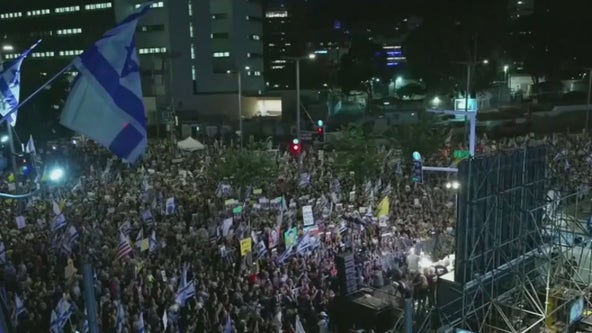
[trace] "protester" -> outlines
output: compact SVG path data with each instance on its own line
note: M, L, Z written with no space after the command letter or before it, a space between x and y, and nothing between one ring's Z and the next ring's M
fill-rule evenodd
M100 332L135 332L142 328L149 332L331 332L329 305L338 292L334 256L344 251L353 251L356 257L358 282L363 286L381 287L390 281L401 281L401 285L414 286L423 306L432 289L433 274L420 259L429 255L434 262L454 252L452 232L455 226L454 193L445 190L442 177L425 176L425 185L414 184L408 176L394 171L359 184L347 177L332 177L330 155L325 152L325 163L303 163L303 169L285 167L281 187L274 183L254 184L247 197L222 179L212 179L203 171L213 167L221 148L209 148L204 152L184 156L178 164L165 144L152 144L143 163L133 167L113 158L104 150L90 143L81 143L64 151L69 164L70 182L35 195L23 205L7 200L1 213L4 225L0 247L0 264L3 268L2 295L12 312L19 332L84 332L87 328L82 267L87 262L94 266L94 282ZM572 172L572 184L577 187L590 181L592 164L590 136L558 136L542 140L550 145L556 158L550 160L550 168ZM535 140L529 137L513 139L498 143L483 138L480 149L490 151L516 147ZM447 153L428 158L433 165L450 165ZM285 156L277 159L280 164L296 163ZM438 235L439 251L429 244ZM407 262L410 252L418 257L418 262ZM309 158L319 153L309 150Z

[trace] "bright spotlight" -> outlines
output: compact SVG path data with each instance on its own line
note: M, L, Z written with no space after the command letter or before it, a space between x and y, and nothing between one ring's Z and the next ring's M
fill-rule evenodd
M49 174L49 179L53 182L59 182L64 176L64 170L61 168L55 168L51 170Z
M485 59L482 61L484 65L485 65L489 64L489 60L487 59Z
M72 144L74 145L77 145L77 140L73 139L75 140L72 140Z
M308 58L311 59L315 59L316 58L316 54L312 53L308 55Z
M441 102L441 101L438 96L437 96L433 98L432 103L434 106L438 106Z
M9 141L9 137L6 135L4 135L0 137L0 141L1 143L5 143Z
M460 183L457 181L450 181L445 184L446 189L457 190L460 188Z

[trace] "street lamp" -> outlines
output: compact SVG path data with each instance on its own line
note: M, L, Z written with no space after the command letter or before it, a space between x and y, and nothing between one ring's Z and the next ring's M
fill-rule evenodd
M456 190L460 189L460 183L458 181L454 180L454 181L447 182L445 185L446 188L450 190Z
M306 56L294 57L286 57L283 59L287 60L294 61L296 65L296 96L297 118L297 138L300 139L301 127L301 117L300 84L300 60L312 60L316 58L316 54L312 53Z
M15 51L14 50L14 46L9 44L6 44L2 46L2 51L9 52Z
M242 104L242 73L241 69L236 71L237 76L238 94L238 109L239 125L239 129L240 147L243 148L243 127ZM245 65L244 70L246 71L250 71L250 67ZM227 74L230 74L234 72L228 69Z
M4 135L0 137L0 143L7 143L9 141L9 137L8 135Z
M49 172L49 180L53 182L58 182L62 180L65 174L64 170L62 168L56 167Z
M485 65L489 64L489 60L487 59L485 59L481 62Z
M435 96L432 100L432 105L436 107L438 107L440 105L441 101L439 97L437 96Z

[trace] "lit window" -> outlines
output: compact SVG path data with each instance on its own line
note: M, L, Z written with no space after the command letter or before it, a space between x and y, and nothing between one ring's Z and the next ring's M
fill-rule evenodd
M149 7L154 8L162 8L164 7L164 3L163 1L159 1L159 2L154 3ZM141 7L143 5L141 4L136 4L135 7L136 9Z
M161 48L142 48L138 50L138 53L141 54L160 54L165 53L167 52L167 48L163 47Z
M196 80L196 70L195 66L192 66L191 69L192 76L192 80Z
M158 32L163 31L165 30L165 26L162 24L158 24L154 25L143 25L138 27L137 30L139 32Z
M87 10L96 10L112 8L112 3L110 2L105 2L103 3L98 3L85 5L84 9Z
M190 38L193 38L194 36L194 28L192 23L190 21L189 26L189 32Z
M258 35L251 35L250 34L249 39L257 41L260 40L260 36Z
M283 64L287 62L287 61L282 59L280 60L276 60L272 61L272 63L277 64Z
M286 11L268 11L270 12L266 12L266 18L284 18L288 17L288 12Z
M56 34L59 35L69 35L80 34L82 33L82 29L80 28L74 28L70 29L61 29L56 31Z
M45 52L35 52L31 54L33 58L43 58L52 57L56 54L52 51L49 51Z
M193 44L192 43L190 47L191 59L194 60L196 56L195 52L195 48Z
M4 13L0 14L0 19L10 19L22 17L22 12L12 12L10 13Z
M210 35L212 39L225 39L229 38L229 34L227 33L213 33Z
M80 6L69 6L67 7L63 7L55 8L55 13L67 13L80 11Z
M59 56L76 56L81 54L84 52L81 50L65 50L63 51L59 51Z
M41 10L37 10L27 11L26 14L28 16L36 16L47 15L51 13L51 10L49 9L39 9Z
M192 0L188 0L188 15L191 16L193 15L192 1L191 3Z
M259 71L254 71L253 74L255 76L261 76L261 72Z
M213 55L214 58L225 58L230 56L230 53L228 52L214 52Z

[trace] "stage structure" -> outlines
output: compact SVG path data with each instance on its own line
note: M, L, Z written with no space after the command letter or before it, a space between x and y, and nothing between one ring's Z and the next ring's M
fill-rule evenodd
M580 299L590 281L590 262L589 247L582 246L590 238L576 218L568 219L570 207L577 206L578 194L560 197L559 189L570 189L565 184L550 183L546 146L538 146L481 156L463 162L459 165L458 180L461 185L457 201L456 258L454 271L440 278L438 288L438 310L441 322L445 327L478 332L537 332L543 327L571 321L566 314Z

